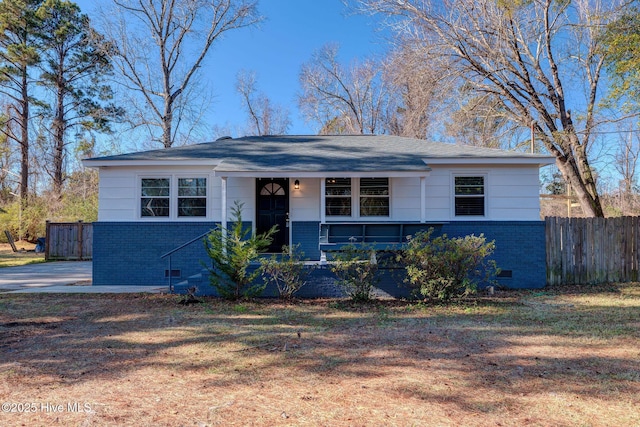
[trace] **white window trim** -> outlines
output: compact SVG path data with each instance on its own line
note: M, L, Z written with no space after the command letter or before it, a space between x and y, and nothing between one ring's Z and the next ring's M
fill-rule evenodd
M450 206L452 219L489 219L489 171L452 171L450 179L451 186L450 191L451 197ZM455 202L456 198L455 189L455 177L483 177L484 185L484 215L455 215Z
M154 173L150 174L138 174L136 177L137 182L136 213L138 220L155 222L168 221L192 222L207 221L211 219L213 210L212 207L213 199L212 190L212 178L209 174L197 173L189 173L169 174ZM188 216L178 217L178 183L180 178L205 178L207 183L206 194L206 212L205 216L200 216L190 217ZM142 210L140 201L142 196L142 179L169 179L169 216L160 217L142 216Z
M321 187L321 196L323 199L322 205L324 222L359 221L367 222L388 221L392 219L392 177L382 177L388 179L388 186L389 212L389 216L360 216L360 178L370 178L369 176L355 177L345 177L336 175L334 178L351 178L351 200L352 212L351 216L334 216L326 215L326 192L325 183ZM332 177L322 178L323 183L327 179Z

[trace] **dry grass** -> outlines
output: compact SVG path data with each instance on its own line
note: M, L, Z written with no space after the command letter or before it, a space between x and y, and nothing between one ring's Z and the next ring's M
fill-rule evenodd
M14 266L18 266L35 263L44 262L44 254L41 253L37 254L33 251L35 246L36 245L23 241L14 242L19 252L13 252L11 246L7 243L0 243L0 268Z
M511 292L445 307L387 301L362 306L334 300L308 301L286 304L274 301L231 303L214 300L191 306L179 306L177 297L166 295L0 295L0 401L26 404L34 413L0 413L1 426L207 426L211 425L408 426L640 426L640 289L636 284L540 292ZM76 403L85 411L73 410Z

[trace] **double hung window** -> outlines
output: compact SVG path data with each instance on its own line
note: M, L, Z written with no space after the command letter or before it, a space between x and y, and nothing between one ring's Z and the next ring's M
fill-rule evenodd
M351 178L326 178L325 193L326 216L337 216L350 217L352 214L352 182Z
M360 216L364 217L376 216L389 217L389 178L360 178Z
M170 217L170 178L142 178L141 183L141 217Z
M178 178L178 217L202 217L206 216L206 209L207 203L206 178Z
M454 176L455 197L455 216L485 216L485 180L484 176Z
M327 178L325 181L325 214L329 217L348 217L352 218L363 217L388 217L390 214L390 203L389 178Z
M181 177L177 178L167 177L145 177L140 179L140 216L144 218L174 218L205 217L207 213L207 178L201 177Z

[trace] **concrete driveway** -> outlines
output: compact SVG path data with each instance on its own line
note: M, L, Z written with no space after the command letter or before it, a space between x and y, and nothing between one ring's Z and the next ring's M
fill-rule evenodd
M57 293L114 293L167 292L167 287L149 286L91 286L92 274L92 261L66 261L64 262L52 262L33 264L15 267L0 268L0 293L38 293L42 292Z

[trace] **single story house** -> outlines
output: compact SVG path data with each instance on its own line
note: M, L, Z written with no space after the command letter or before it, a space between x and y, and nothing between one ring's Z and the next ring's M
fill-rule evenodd
M284 244L298 244L310 260L323 261L326 253L350 242L367 242L382 245L400 244L410 235L431 227L452 237L483 233L490 240L496 240L494 258L502 270L498 283L511 288L540 288L546 283L544 222L540 218L539 189L539 167L553 163L551 156L443 143L386 135L285 136L226 137L207 143L87 159L85 166L99 169L99 214L94 226L93 285L169 285L201 271L207 260L201 236L213 227L231 222L231 211L236 201L243 204L242 219L258 233L278 224L279 230L270 251L278 252Z

